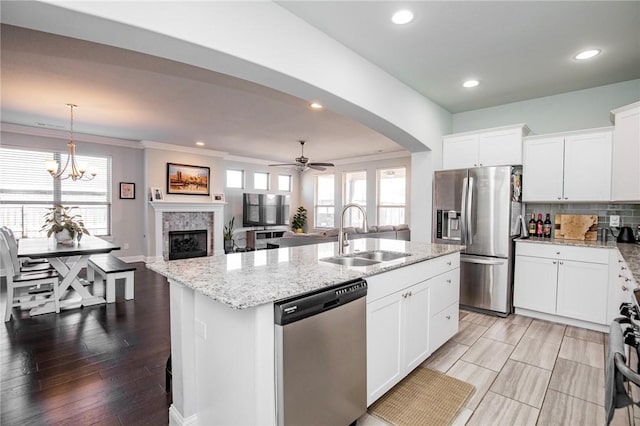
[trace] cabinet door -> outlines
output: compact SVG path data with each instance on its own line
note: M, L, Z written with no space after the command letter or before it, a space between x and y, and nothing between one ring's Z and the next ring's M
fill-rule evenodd
M608 265L562 260L559 261L558 276L557 309L557 314L572 318L583 320L606 325L608 282Z
M564 174L564 191L563 200L570 201L609 201L611 197L611 168L612 146L612 131L604 131L591 134L575 135L565 137L564 148L565 155Z
M524 141L523 175L524 179L523 184L523 201L557 201L562 199L563 195L563 164L564 162L563 137L550 137Z
M447 137L443 138L443 169L457 169L474 167L478 167L478 134L472 134L470 135L466 135Z
M403 377L402 356L401 350L402 305L403 300L402 291L367 304L367 397L368 405L375 401L394 385Z
M613 201L640 201L640 102L637 106L615 114L615 127L613 144L612 197Z
M479 134L478 145L478 156L479 166L522 165L522 128L512 129Z
M558 261L553 259L523 256L516 256L514 284L514 307L523 308L542 312L554 314L556 310L557 272L557 265Z
M429 293L428 281L426 281L415 285L402 292L403 302L403 324L404 366L406 372L411 371L425 360L429 354Z

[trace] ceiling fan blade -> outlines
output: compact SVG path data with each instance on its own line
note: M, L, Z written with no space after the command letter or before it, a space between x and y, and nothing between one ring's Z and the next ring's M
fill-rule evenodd
M319 162L310 162L309 165L329 167L334 167L334 165L333 163Z
M321 163L314 163L310 164L307 164L307 167L316 170L321 171L325 171L326 169L327 168L317 165Z
M295 163L284 163L280 164L270 164L267 166L296 166L299 164Z

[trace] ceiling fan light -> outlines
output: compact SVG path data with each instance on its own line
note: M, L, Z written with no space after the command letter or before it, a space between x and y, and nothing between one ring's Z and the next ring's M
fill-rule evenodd
M479 81L471 79L472 80L468 80L463 83L463 87L467 88L471 88L475 87L479 85Z
M310 104L310 108L317 110L322 109L323 109L323 105L317 102L313 102Z
M408 23L412 21L414 17L413 13L409 10L405 9L397 11L393 14L391 19L393 23L397 24L398 25L403 25Z

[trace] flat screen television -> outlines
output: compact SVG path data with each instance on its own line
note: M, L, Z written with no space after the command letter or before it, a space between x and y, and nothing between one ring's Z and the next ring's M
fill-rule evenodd
M256 226L266 226L287 225L290 223L289 218L289 196L285 195L250 193L243 193L243 226L247 227Z

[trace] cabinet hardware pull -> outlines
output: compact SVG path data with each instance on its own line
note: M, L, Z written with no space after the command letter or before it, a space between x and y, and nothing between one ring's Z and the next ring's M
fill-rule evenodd
M559 264L562 265L565 263L563 261L559 261Z
M447 283L451 283L453 281L451 279L447 279L446 281Z
M564 197L565 200L568 200L568 197Z
M450 261L446 263L448 264L446 265L451 266L452 264L452 262Z
M625 260L619 259L618 258L618 263L623 263L624 261Z
M558 263L555 261L552 262L554 265Z
M558 201L559 200L563 199L561 197L557 197Z
M558 255L560 255L560 252L558 251L555 253Z
M627 268L623 266L621 266L621 270L626 270Z
M452 316L448 315L447 314L446 319L450 320L448 319L451 319L451 317Z
M622 290L624 291L628 291L628 288L627 287L623 285L622 287L621 285Z
M408 294L409 297L412 296L412 292L410 291Z
M625 282L627 282L631 281L631 279L627 277L626 279L625 277Z

